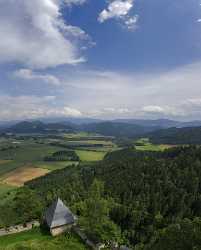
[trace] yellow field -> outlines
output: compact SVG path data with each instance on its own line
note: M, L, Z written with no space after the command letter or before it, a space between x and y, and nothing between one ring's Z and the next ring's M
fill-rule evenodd
M5 183L12 186L16 186L19 187L24 185L24 183L31 180L44 175L50 172L48 169L36 168L32 166L25 166L27 167L22 167L14 170L10 172L2 177L3 183Z

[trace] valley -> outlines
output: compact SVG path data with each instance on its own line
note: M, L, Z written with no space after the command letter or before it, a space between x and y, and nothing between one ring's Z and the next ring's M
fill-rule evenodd
M168 144L165 140L158 143L155 139L157 134L165 133L172 129L142 128L133 131L137 125L118 123L113 122L99 124L75 126L71 124L71 130L67 132L62 124L48 124L48 134L45 125L38 122L32 123L28 122L15 125L2 133L0 139L0 229L40 219L45 209L55 198L60 197L72 210L79 218L79 226L92 241L106 243L108 250L112 240L124 245L140 247L143 243L145 248L141 249L155 250L159 241L163 242L163 236L159 234L162 228L167 229L172 223L176 223L174 217L183 226L185 218L191 219L191 214L199 216L199 211L194 203L200 202L192 194L190 190L199 194L198 184L196 184L200 175L199 168L201 160L199 144L190 147L191 142L184 144L177 144L177 137ZM56 244L58 249L87 249L76 235L68 233L54 239L45 231L39 229L1 237L0 249L11 250L26 249L35 250L41 249L53 250ZM191 206L184 198L179 202L175 203L180 193L191 199ZM193 169L191 174L184 162L188 163ZM154 233L158 233L157 241L154 241ZM188 134L186 138L190 138L189 129L185 129ZM38 131L37 125L42 126L42 131ZM177 128L178 133L185 128ZM181 168L186 168L184 176ZM98 203L100 210L94 209ZM191 181L185 185L191 175ZM55 129L50 131L50 127ZM101 219L97 223L97 218Z

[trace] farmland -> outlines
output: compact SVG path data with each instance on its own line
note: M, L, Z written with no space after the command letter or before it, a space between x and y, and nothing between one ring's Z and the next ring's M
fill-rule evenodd
M49 171L49 170L41 168L37 168L33 166L25 166L21 168L18 168L10 172L3 176L2 177L2 182L7 184L11 186L19 186L19 187L24 185L24 183L35 178L42 176L48 173Z
M166 149L173 147L173 145L159 144L155 145L157 144L152 144L149 140L148 138L142 138L138 140L134 143L136 149L138 150L145 151L164 151Z
M103 159L106 153L117 148L111 137L97 136L99 135L84 133L77 133L73 134L62 134L58 136L29 135L11 136L7 138L1 137L0 140L0 194L2 189L10 186L20 186L24 184L24 182L48 173L48 172L64 168L70 165L78 165L78 161L67 160L49 161L44 158L50 156L56 152L72 150L77 154L80 162L98 161Z

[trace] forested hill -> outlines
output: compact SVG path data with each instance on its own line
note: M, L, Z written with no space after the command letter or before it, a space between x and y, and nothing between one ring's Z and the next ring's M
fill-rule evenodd
M201 144L201 127L197 127L173 128L162 129L165 125L166 120L144 121L145 122L135 120L132 122L138 122L139 124L129 123L128 124L126 119L124 122L110 121L100 122L96 122L85 124L76 124L63 122L59 123L46 123L38 121L26 121L20 122L16 124L6 128L0 128L0 133L26 134L38 133L39 134L47 134L63 132L72 133L83 132L94 133L106 136L113 136L119 138L130 138L149 137L152 143L161 144ZM175 122L167 120L167 126L169 126ZM145 125L138 125L141 123Z
M171 145L181 144L185 145L186 144L192 144L196 145L197 144L201 144L201 127L188 127L184 128L172 128L155 131L147 135L152 143L157 144L173 144Z
M115 122L102 122L98 123L84 124L80 126L80 130L86 131L87 132L96 133L107 136L126 137L134 137L139 136L152 131L159 129L161 127L151 126L143 126L134 124Z
M52 173L44 177L31 181L26 185L38 195L42 201L47 203L55 197L60 196L81 218L86 219L85 224L86 228L88 220L93 226L90 230L90 236L102 239L106 229L108 238L113 239L115 225L121 229L121 239L129 245L136 249L145 250L156 250L200 249L201 239L201 202L201 148L197 146L191 146L189 147L173 148L161 153L147 152L138 152L133 149L126 149L108 154L103 161L95 164L68 168ZM105 211L102 206L107 206L109 213L109 219L114 225L112 226L105 221L101 219L101 211ZM93 184L96 179L105 185L104 192L100 193L98 192L103 189ZM94 202L100 205L100 210L93 210ZM18 207L19 214L23 211ZM91 221L95 217L96 223Z
M38 121L22 121L24 122L20 122L8 128L4 128L0 131L6 133L19 133L23 134L28 133L53 133L61 131L73 132L74 130L74 128L70 125L68 125L60 123L46 123L48 124Z

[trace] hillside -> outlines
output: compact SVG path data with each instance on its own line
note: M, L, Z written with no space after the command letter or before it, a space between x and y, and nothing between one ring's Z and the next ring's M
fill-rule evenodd
M159 128L160 127L147 127L134 124L124 123L108 121L109 122L94 123L88 124L84 124L80 126L80 130L81 130L92 133L96 133L107 136L124 137L135 137L141 135L142 135L148 132L153 131Z
M73 132L74 131L72 126L58 123L48 123L46 124L39 121L31 121L33 122L25 121L22 122L20 122L8 128L1 129L2 133L26 134L39 133L54 133L62 131L71 132Z
M167 138L177 135L182 134L181 137L184 135L188 138L195 137L199 130L201 123L200 121L185 122L181 122L164 119L154 120L146 120L126 119L122 119L110 121L105 121L84 119L76 120L75 119L76 123L72 123L70 118L69 120L51 123L47 123L39 121L25 121L17 123L15 125L4 127L0 127L0 133L27 134L53 134L63 132L67 133L84 132L103 135L104 136L111 136L123 138L134 138L142 136L144 137L148 134L149 137L153 138L154 143L157 136L159 138L164 136ZM183 144L188 143L189 140L184 140L188 142L179 142L179 144ZM161 140L161 143L170 143L167 139L166 142ZM192 143L197 143L197 141L192 138ZM84 123L87 121L89 123ZM173 144L177 144L176 142Z
M201 217L201 199L200 194L201 172L201 149L198 147L188 147L184 148L175 148L167 150L163 152L138 152L131 149L126 149L108 154L102 162L92 165L87 165L81 166L77 169L70 168L59 171L32 181L26 185L36 192L44 200L56 191L80 216L84 216L83 212L85 199L88 199L89 185L93 184L93 180L97 179L103 182L105 186L104 196L110 204L110 218L114 223L120 227L124 235L131 245L138 247L141 245L142 249L167 249L176 250L179 243L180 249L184 249L186 242L182 240L183 228L187 227L188 240L194 246L196 246L195 234L200 232L199 230L201 222L198 218L196 223L196 217ZM176 242L169 232L169 230L181 236ZM174 223L180 225L180 231L177 231L177 227ZM200 236L197 241L201 241Z
M104 242L110 240L114 240L130 246L136 249L147 250L158 250L199 249L201 241L201 218L201 197L200 193L201 179L201 149L199 146L179 147L166 150L163 152L153 152L137 151L132 148L112 152L107 154L103 161L92 164L87 163L81 164L77 167L73 166L52 172L45 176L28 182L25 187L18 190L9 198L9 193L6 202L0 205L0 225L8 225L14 222L17 217L18 222L23 223L40 217L44 210L56 197L60 197L72 210L79 218L79 223L82 228L87 234L89 238ZM192 247L184 248L189 241Z
M186 144L201 144L201 127L188 127L184 128L172 128L155 131L151 133L147 134L147 136L153 144L170 144L174 145L181 144L185 145Z

